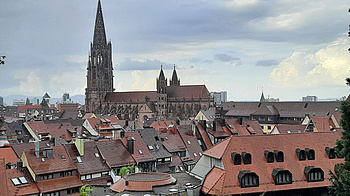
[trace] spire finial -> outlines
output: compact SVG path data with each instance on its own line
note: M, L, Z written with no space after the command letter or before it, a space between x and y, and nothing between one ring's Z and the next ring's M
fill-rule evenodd
M163 64L161 62L161 71L163 68Z
M174 63L174 71L176 66Z

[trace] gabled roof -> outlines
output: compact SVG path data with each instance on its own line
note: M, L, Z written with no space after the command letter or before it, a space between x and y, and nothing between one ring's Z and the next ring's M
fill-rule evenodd
M253 115L265 115L278 116L279 114L279 113L274 105L268 105L264 106L260 108L256 111L250 114Z
M317 129L318 132L327 132L332 131L334 130L331 130L336 128L333 122L330 117L331 116L312 116L311 119L314 124L314 125Z
M282 124L278 124L274 127L273 132L276 129L281 134L299 133L301 133L305 131L306 126L304 125L296 125Z
M73 161L77 168L79 172L79 174L83 175L87 174L103 172L108 171L110 170L108 166L103 161L101 157L98 150L95 142L91 141L87 142L84 142L84 152L85 152L83 156L81 156L76 148L75 144L66 144L65 146L69 155ZM78 163L77 159L78 155L82 161L81 163ZM95 153L97 153L98 157L96 157Z
M16 155L14 151L11 147L7 147L5 148L0 148L0 160L2 157L5 161L5 164L10 163L15 163L16 165L18 158Z
M133 138L134 140L134 154L131 154L131 155L135 160L137 163L144 162L156 161L155 157L151 154L148 148L141 138L138 132L125 132L125 136L126 137L122 138L123 145L127 147L127 141L129 138Z
M264 133L258 121L248 120L243 119L242 123L244 127L245 127L249 130L248 131L251 135L256 134L260 135L264 134Z
M316 102L226 102L221 104L224 110L229 111L224 115L229 116L244 116L249 117L252 113L256 111L260 108L269 105L274 105L281 117L292 117L303 118L306 114L318 116L323 116L341 112L340 107L341 102L337 101L331 102L323 102L320 101Z
M28 162L28 164L31 169L34 173L35 175L39 175L49 173L53 173L63 171L75 170L77 168L73 163L68 157L69 157L64 147L62 146L55 146L51 147L53 150L53 158L46 158L43 156L42 149L39 154L39 158L37 158L35 154L35 150L32 149L24 150L22 157L25 156ZM65 158L64 160L62 157L63 155Z
M169 126L177 126L177 123L175 121L171 120L165 120L161 121L155 121L149 126L155 129L156 131L160 131L162 129L168 129Z
M296 189L300 189L320 187L326 187L330 185L329 176L329 171L334 169L335 164L344 162L344 159L337 158L333 159L329 159L326 154L325 147L334 147L337 139L341 139L341 133L337 132L325 132L321 133L310 133L290 134L268 135L242 136L236 137L232 136L210 149L202 153L207 156L222 159L225 177L212 177L218 175L216 170L212 170L203 181L203 191L208 191L207 194L222 195L241 194ZM240 188L240 183L238 177L239 172L248 170L256 173L259 177L259 187ZM275 185L272 176L272 171L276 168L281 168L288 170L292 173L292 184L280 185ZM316 182L307 182L304 173L304 169L308 166L313 166L321 168L324 172L324 181ZM231 155L234 152L239 153L246 152L251 153L252 163L248 164L234 165ZM284 162L279 162L267 163L264 154L265 150L273 151L278 149L284 153ZM304 149L309 148L315 150L315 160L309 160L299 161L296 154L296 148Z
M193 135L192 129L191 125L179 125L178 128L178 132L180 135L183 141L189 154L188 158L197 162L200 157L200 154L198 154L203 152L197 140L197 139L196 135Z
M105 160L107 165L111 168L133 165L135 164L135 161L123 144L121 140L111 140L109 141L102 141L96 142L97 146L102 158Z
M108 102L127 103L143 103L147 102L144 100L149 97L149 101L156 101L157 99L157 92L155 91L137 91L135 92L111 92L106 94L105 101Z
M8 188L8 195L32 195L39 194L39 190L37 186L31 178L28 171L25 169L20 169L22 170L16 169L6 169L6 177ZM27 183L15 186L12 182L11 179L16 178L21 178L19 177L24 177L27 181ZM0 195L2 195L1 192L0 190ZM1 166L1 162L0 164ZM0 175L1 177L1 173Z
M236 135L240 136L243 135L250 135L250 134L245 126L243 126L243 122L241 126L239 122L237 119L225 119L229 128L230 128L230 131ZM252 129L251 132L253 131Z
M162 129L158 131L157 131L160 138L164 147L171 153L176 152L185 151L186 149L186 148L180 136L176 127L174 127L170 129Z
M168 100L179 99L177 100L186 99L209 99L210 97L209 91L208 90L205 85L182 85L180 86L167 86L166 89L168 97Z
M39 138L39 135L42 134L47 133L56 138L62 138L66 140L70 140L72 139L72 135L68 132L68 129L72 129L76 128L69 123L70 122L65 122L59 123L61 122L51 123L46 123L43 121L35 121L31 122L25 122L24 125L30 127L30 128L35 135Z
M161 140L160 142L160 138L154 128L146 128L144 129L139 129L137 130L141 136L142 139L149 149L150 152L156 159L169 158L172 156L163 146Z

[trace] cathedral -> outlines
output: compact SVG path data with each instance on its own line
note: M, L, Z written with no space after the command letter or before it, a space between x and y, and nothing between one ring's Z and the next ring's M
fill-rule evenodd
M90 52L88 60L87 75L87 87L85 90L85 100L86 112L92 112L97 114L110 115L114 115L121 119L132 120L139 119L141 122L144 119L158 117L164 118L169 117L176 117L183 119L195 116L201 109L206 109L214 105L213 101L208 90L205 85L181 85L175 67L175 65L169 85L164 73L161 65L159 76L156 80L156 91L114 92L113 84L112 43L107 42L101 4L99 0L97 8L93 40L90 47Z

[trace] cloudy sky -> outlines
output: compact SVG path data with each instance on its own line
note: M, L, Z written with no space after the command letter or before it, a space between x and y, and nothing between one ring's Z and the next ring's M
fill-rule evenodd
M113 43L114 85L117 91L144 90L155 90L155 78L159 75L160 63L164 64L166 78L170 78L175 63L182 84L206 84L209 91L227 91L229 100L235 101L244 100L259 100L262 88L265 95L285 101L290 100L300 100L303 96L314 95L320 98L338 98L350 94L350 87L345 86L345 78L350 76L350 54L346 51L350 44L350 40L347 36L350 15L348 11L350 4L348 0L233 0L189 0L172 1L150 0L102 0L102 5L107 37ZM0 96L16 94L35 96L43 95L46 91L53 97L60 97L65 91L72 95L83 94L86 86L86 69L89 49L93 34L97 0L18 0L14 1L0 0L1 5L0 18L0 55L6 55L5 65L0 67Z

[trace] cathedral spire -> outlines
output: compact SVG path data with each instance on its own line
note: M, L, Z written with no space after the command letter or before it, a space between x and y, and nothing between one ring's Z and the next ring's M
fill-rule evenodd
M105 28L103 19L102 8L100 0L98 0L98 5L96 15L95 25L93 41L93 46L101 45L103 46L107 46L107 42L106 37Z
M163 66L161 63L161 68L159 76L159 80L165 80L165 76L162 68L163 68Z
M172 76L172 80L170 81L170 85L173 86L180 86L180 81L177 76L177 73L175 68L176 68L174 63L174 68Z
M262 88L262 92L260 100L260 102L266 102L266 100L263 93L263 86Z

